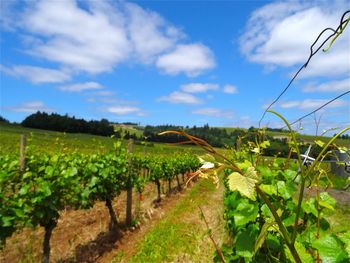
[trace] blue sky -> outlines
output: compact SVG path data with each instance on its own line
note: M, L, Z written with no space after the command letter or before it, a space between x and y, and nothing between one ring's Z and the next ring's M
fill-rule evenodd
M71 0L51 1L26 1L2 0L1 5L1 67L1 115L9 120L20 122L28 115L38 110L72 115L88 119L106 118L116 122L130 121L145 124L203 125L244 127L257 126L264 109L288 83L290 77L308 58L309 47L321 30L326 27L336 27L343 12L350 9L348 1L133 1L75 1ZM273 108L292 121L311 111L337 95L350 89L350 27L346 30L327 53L318 53L303 73ZM335 127L344 127L350 123L350 99L347 95L316 114L316 119L320 118L320 129ZM315 121L313 116L301 122L305 133L315 134ZM273 127L284 126L269 113L262 123Z

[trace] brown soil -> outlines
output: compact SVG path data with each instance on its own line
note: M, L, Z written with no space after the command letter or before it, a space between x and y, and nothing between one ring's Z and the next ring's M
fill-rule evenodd
M163 200L159 203L155 203L156 193L155 185L150 183L146 187L144 191L144 200L140 201L139 194L134 192L133 195L133 211L134 217L138 216L140 224L136 227L126 228L123 224L125 219L126 193L124 192L113 201L113 207L118 214L118 219L120 223L118 230L109 231L109 214L104 202L97 202L94 207L88 210L73 210L67 209L61 213L57 227L54 229L51 240L51 262L91 262L102 261L98 258L107 258L114 253L108 253L120 248L126 251L133 250L133 240L141 238L147 230L153 226L176 202L187 191L177 192L174 188L172 193L169 197L163 196ZM15 234L7 240L6 246L4 250L0 252L0 263L25 262L40 262L42 254L42 245L44 233L42 226L34 229L27 228ZM172 184L173 188L176 186L176 179Z

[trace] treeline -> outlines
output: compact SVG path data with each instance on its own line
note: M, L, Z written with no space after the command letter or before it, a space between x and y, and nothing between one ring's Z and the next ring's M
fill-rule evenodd
M159 133L164 131L171 130L184 130L189 134L196 137L203 139L213 146L216 147L234 146L236 139L246 133L244 130L239 129L229 132L226 129L220 128L211 127L207 124L202 127L198 127L194 126L192 127L188 127L170 125L150 126L145 126L143 134L147 141L158 142L171 143L182 142L186 140L186 138L175 134L171 134L159 135Z
M110 125L109 121L105 119L101 119L100 121L93 120L87 121L83 119L79 119L65 115L63 116L56 113L49 114L44 112L39 111L27 117L22 121L21 125L25 127L57 131L63 132L78 133L85 133L97 135L108 136L114 135L114 128Z
M6 123L10 123L9 120L8 120L0 115L0 122Z

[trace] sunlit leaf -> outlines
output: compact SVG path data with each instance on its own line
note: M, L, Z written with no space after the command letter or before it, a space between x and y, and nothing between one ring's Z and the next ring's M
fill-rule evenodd
M329 209L334 210L334 208L336 204L336 200L332 197L326 192L322 192L321 194L320 192L320 199L319 203L321 207L322 206Z
M315 140L315 144L321 147L322 149L324 147L325 143L323 141L319 140Z
M255 185L257 182L257 180L247 177L242 175L237 172L232 172L228 177L228 185L230 190L233 191L238 191L244 196L245 196L254 201L256 200L255 193Z

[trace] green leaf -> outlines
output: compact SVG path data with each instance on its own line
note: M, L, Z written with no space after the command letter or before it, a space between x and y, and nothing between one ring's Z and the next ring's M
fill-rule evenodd
M315 197L314 199L313 197L306 201L304 199L302 202L302 208L305 212L309 214L310 213L314 215L316 218L318 215L318 214L316 206L316 202Z
M296 190L293 184L294 183L288 182L287 184L283 181L278 181L277 184L278 193L286 200L291 198Z
M273 185L262 184L259 186L262 191L271 196L274 195L276 195L277 194L276 187Z
M242 170L246 170L253 165L252 164L250 161L249 161L245 159L244 162L240 163L237 163L237 166Z
M268 141L263 141L260 145L261 148L266 148L270 146L270 142Z
M48 176L52 176L53 172L54 172L54 168L51 166L47 166L45 169L45 174L50 175Z
M294 212L292 215L288 217L283 220L283 225L287 226L291 226L294 225L295 220L296 216L296 215Z
M257 182L257 180L244 176L237 172L232 172L228 177L228 185L230 190L233 191L238 191L244 196L245 196L254 201L256 200L255 193L255 185Z
M295 245L295 247L300 257L302 262L305 263L313 263L314 261L311 255L312 254L309 254L305 247L301 244L303 243L296 242Z
M50 186L47 182L43 182L39 187L39 190L44 194L42 195L46 197L51 195L52 193L50 187Z
M264 178L271 178L273 177L273 173L271 169L269 167L265 166L258 166L257 168L259 172L263 179Z
M249 201L245 199L241 199L240 202L237 207L233 214L234 216L235 225L238 226L243 226L247 224L248 222L255 221L256 218L258 213L258 208L257 204L253 204L249 203Z
M266 245L267 243L268 248L272 249L276 249L280 248L281 244L279 239L278 238L275 234L268 233L266 240Z
M263 216L268 218L272 218L272 216L273 216L271 212L266 204L263 204L261 207L261 209Z
M297 171L292 170L288 169L283 172L283 177L284 175L285 179L289 181L289 180L293 180L297 174Z
M249 225L245 230L241 232L237 235L236 244L236 252L239 256L243 257L249 261L254 255L254 250L256 239L258 235L258 227L255 225Z
M14 217L4 216L2 216L1 218L2 224L1 222L1 227L8 227L13 226L12 220L13 222Z
M254 249L254 255L258 250L261 247L265 241L266 237L267 237L269 228L275 224L275 222L271 220L270 220L266 222L265 222L256 241Z
M336 200L332 197L326 192L322 192L321 194L320 192L320 198L319 205L329 209L334 210L334 208L336 204Z
M312 257L307 251L305 247L299 242L295 242L295 247L296 251L297 251L302 263L314 263L314 261ZM295 261L288 247L286 246L284 246L284 248L286 256L291 262L295 262Z
M350 231L348 231L339 235L338 236L341 241L345 244L345 249L348 254L349 258L350 256Z
M325 236L324 236L319 239L315 240L311 246L318 250L323 263L334 263L347 262L348 256L346 252L343 249L340 243L334 235L329 234Z
M321 147L322 149L324 147L325 143L323 141L319 140L315 140L315 144Z

